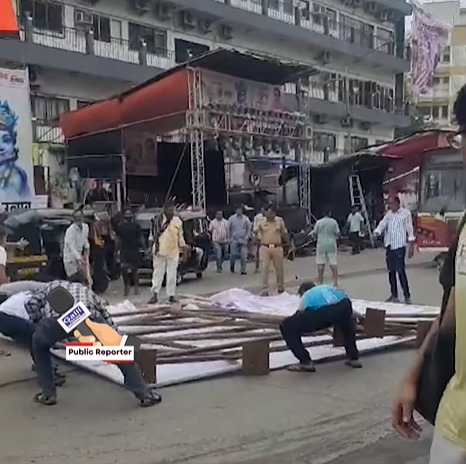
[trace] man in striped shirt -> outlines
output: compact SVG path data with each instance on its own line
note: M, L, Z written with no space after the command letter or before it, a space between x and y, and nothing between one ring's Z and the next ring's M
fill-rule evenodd
M410 211L400 206L400 201L398 197L393 197L388 200L388 205L389 209L377 227L374 232L374 236L383 236L386 253L386 259L391 295L387 301L392 302L398 302L397 274L400 282L406 303L411 305L411 298L405 263L406 254L408 251L408 258L412 257L414 250L414 243L415 239L414 235L412 219Z
M223 212L219 210L216 213L215 219L212 220L209 227L209 231L211 235L213 246L215 253L216 258L217 272L221 273L223 269L223 261L227 255L228 247L228 222L223 216Z

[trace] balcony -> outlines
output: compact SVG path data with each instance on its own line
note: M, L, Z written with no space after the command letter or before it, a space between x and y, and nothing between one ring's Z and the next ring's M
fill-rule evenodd
M109 42L98 41L94 39L92 32L63 26L60 32L36 29L29 22L21 27L20 40L10 39L3 40L0 49L0 60L12 62L17 62L19 58L28 64L113 79L117 76L119 80L135 83L142 82L173 66L174 62L174 52L159 48L152 50L142 43L138 50L127 40L111 38Z
M169 0L178 7L195 10L222 21L226 21L230 24L258 31L262 36L272 40L282 39L294 44L307 44L321 50L330 52L331 54L348 56L382 68L387 69L394 73L403 73L409 71L409 62L397 54L394 39L376 33L368 34L366 26L349 26L343 22L331 21L323 17L319 19L312 13L307 14L295 8L290 8L289 3L278 0L266 8L252 0L197 0L194 7L192 0Z

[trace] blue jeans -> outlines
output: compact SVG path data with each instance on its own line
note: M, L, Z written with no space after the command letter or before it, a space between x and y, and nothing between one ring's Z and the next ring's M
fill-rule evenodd
M213 242L213 247L215 254L217 269L219 271L221 271L223 267L223 262L227 255L228 249L228 243Z
M405 299L410 299L410 292L406 270L405 261L406 251L406 247L393 250L389 246L386 250L386 261L389 279L391 294L392 298L398 298L397 275L399 279Z
M28 347L32 355L32 340L35 329L35 325L31 321L15 316L0 312L0 333L18 343Z
M235 272L235 267L236 259L240 259L241 268L240 269L242 273L246 272L247 252L247 244L233 241L230 244L230 268L231 272Z

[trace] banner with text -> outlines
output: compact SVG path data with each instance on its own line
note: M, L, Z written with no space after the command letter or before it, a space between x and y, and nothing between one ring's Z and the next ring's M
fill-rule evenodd
M28 72L27 70L13 70L0 68L0 203L7 209L30 207L34 194L34 183L32 153L33 137L30 102Z
M202 70L202 77L203 105L218 105L233 106L265 111L284 111L282 99L283 92L282 87L238 78L210 71Z
M437 21L427 12L417 6L413 5L412 38L412 61L411 65L412 71L412 85L413 93L418 96L426 93L432 86L433 77L437 66L441 59L445 47L448 41L449 27Z

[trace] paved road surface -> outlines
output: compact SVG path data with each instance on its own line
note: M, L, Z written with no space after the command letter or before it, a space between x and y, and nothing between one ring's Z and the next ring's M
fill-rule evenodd
M0 396L2 403L0 446L0 462L23 463L127 463L190 462L195 463L244 462L330 464L420 464L426 462L431 431L427 430L422 440L415 444L407 444L394 437L389 426L389 413L392 391L412 358L413 351L406 349L363 358L364 370L351 371L340 363L320 365L315 375L298 374L281 371L262 378L228 377L169 388L162 390L164 402L156 408L139 409L129 394L122 389L95 377L79 372L69 374L68 385L60 390L59 405L49 408L33 404L31 398L38 388L32 380L15 383L18 379L32 378L26 353L15 351L10 358L0 358ZM409 271L415 303L435 304L440 297L436 271L432 269L414 269ZM386 296L387 285L384 273L373 273L369 275L344 279L342 283L353 296L381 299Z

